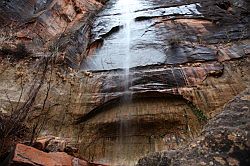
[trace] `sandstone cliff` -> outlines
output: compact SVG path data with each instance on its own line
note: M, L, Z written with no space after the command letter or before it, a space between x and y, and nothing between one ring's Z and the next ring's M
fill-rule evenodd
M58 1L56 0L10 1L5 0L0 2L0 20L1 24L0 49L1 62L0 71L0 101L1 123L5 117L21 118L27 133L18 135L10 144L49 135L59 136L69 140L69 144L78 149L81 156L91 161L96 161L113 165L134 165L139 158L151 152L175 149L188 143L200 135L202 129L212 118L221 113L223 106L240 93L249 87L249 80L250 76L249 63L250 48L249 43L249 2L245 0L218 1L172 0L167 2L162 0L157 1L151 0L127 2L123 1L67 0ZM124 72L125 54L131 55L129 72ZM181 151L176 160L187 153L193 156L197 155L193 152L198 144L191 148L192 152ZM145 158L138 163L147 165L151 163L151 158ZM162 160L159 155L164 157L165 153L158 153L156 158L153 162L158 163ZM126 5L130 5L130 15L124 15ZM131 19L128 26L122 21L126 16ZM14 135L16 128L10 127L11 131L6 133ZM17 116L12 115L22 111L28 114ZM227 158L222 158L223 162L228 163ZM167 162L172 159L166 154ZM216 160L222 160L220 155ZM191 162L187 159L184 164ZM227 120L219 123L223 125ZM14 122L9 120L9 125ZM209 152L209 147L204 151Z
M239 95L234 99L227 104L221 113L210 121L205 127L202 133L202 136L195 140L187 146L180 149L166 152L162 152L151 155L140 160L137 165L145 166L160 165L188 165L186 166L195 165L228 165L232 166L239 165L249 165L250 162L249 157L250 146L249 141L250 137L249 132L249 121L250 93L249 89Z

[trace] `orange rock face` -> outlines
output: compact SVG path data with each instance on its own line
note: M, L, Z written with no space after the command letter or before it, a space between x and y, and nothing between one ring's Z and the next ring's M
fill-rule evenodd
M75 165L82 166L86 166L90 164L89 162L76 158L73 157L63 152L47 153L43 152L31 147L21 144L17 144L11 164L12 165L18 166L19 165L30 165L55 166L71 166ZM98 165L100 164L95 164L91 163L94 165Z
M0 21L2 25L7 25L6 30L12 29L11 33L16 40L12 41L14 44L21 43L25 43L26 47L36 56L43 56L50 55L54 48L59 52L65 56L65 60L75 67L79 64L81 59L84 55L85 50L88 44L89 33L92 19L94 15L103 5L95 0L63 0L41 1L35 0L31 1L25 0L24 1L12 2L5 1L0 3Z
M14 155L13 160L14 165L21 164L41 165L48 165L52 166L57 165L63 166L61 165L70 166L71 166L74 158L71 156L70 156L63 152L50 153L46 153L38 150L34 148L25 145L19 144L17 144L16 147ZM87 162L85 162L85 165L87 165Z
M150 152L173 149L186 143L199 134L204 123L220 112L223 105L250 85L250 72L249 68L250 58L249 22L246 11L243 7L248 5L243 5L239 8L237 4L231 4L232 9L224 9L214 0L197 2L193 0L189 1L144 0L142 5L131 14L132 25L126 27L121 19L126 17L120 14L125 5L121 5L110 11L116 1L111 1L104 9L108 12L101 12L95 18L95 15L103 5L103 0L21 0L17 1L4 0L0 2L0 41L3 24L11 32L6 35L14 37L10 42L3 41L12 51L6 51L19 56L17 43L23 43L29 52L36 57L50 56L55 58L56 63L72 65L64 72L59 69L47 74L47 80L38 96L34 105L35 110L48 111L48 117L49 121L42 132L70 139L79 151L79 155L86 157L86 160L104 161L113 165L134 165L139 158ZM0 65L0 112L6 112L11 109L10 100L14 103L18 103L25 82L24 92L28 93L36 74L32 71L37 71L39 62L31 61L33 65L20 63L14 67L10 65ZM15 165L26 164L44 165L63 164L80 165L81 160L74 158L63 153L45 153L22 145L18 145L14 160ZM47 146L47 140L42 140L34 147L51 152L65 151L65 142L54 140ZM129 61L137 65L130 65L129 74L120 69L125 66L120 64L128 53L128 45L130 57L139 57ZM45 110L43 107L46 90L50 89ZM82 60L81 71L77 73L74 67L79 67ZM130 37L123 38L125 32L130 32ZM93 63L97 54L99 57L97 63ZM224 163L219 157L214 160ZM127 3L129 0L119 0ZM35 121L41 121L39 116ZM22 97L23 104L26 99ZM85 55L90 55L84 60ZM229 136L232 140L236 138ZM73 153L73 149L68 150Z

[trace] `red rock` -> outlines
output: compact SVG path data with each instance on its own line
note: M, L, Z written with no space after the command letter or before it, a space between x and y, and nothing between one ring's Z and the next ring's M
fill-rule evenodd
M9 21L16 20L12 21L20 25L25 25L25 27L13 29L11 33L15 34L15 40L11 41L16 45L18 43L24 43L28 50L35 55L39 52L49 54L49 47L59 40L58 36L64 35L62 40L66 42L73 41L73 43L78 43L74 49L70 43L70 46L64 46L60 53L63 53L67 59L67 61L72 62L72 65L76 64L80 64L83 57L81 57L82 51L76 51L79 50L86 50L88 43L89 34L90 30L90 22L86 21L92 18L95 14L103 5L99 2L95 0L73 0L75 1L67 0L60 0L44 1L44 2L36 0L28 1L30 0L25 0L16 2L8 1L3 1L4 5L0 5L0 20L2 24L15 24ZM75 50L73 54L69 55L69 50L73 50L71 49ZM84 29L85 33L79 34L78 31ZM77 48L81 46L81 49ZM10 28L8 26L7 30Z
M90 164L90 163L86 161L81 159L76 158L69 155L64 152L60 152L46 153L36 149L32 147L27 146L22 144L17 144L15 149L13 157L10 163L12 164L9 164L13 166L24 165L31 165L52 166L71 166L75 165L82 166L86 166ZM91 163L93 165L100 165L98 164L93 164Z

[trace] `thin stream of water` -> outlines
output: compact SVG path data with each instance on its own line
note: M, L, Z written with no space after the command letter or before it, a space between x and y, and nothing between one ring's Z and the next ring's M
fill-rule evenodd
M121 18L120 22L122 23L123 27L123 34L124 34L122 39L124 44L122 49L124 49L124 55L125 55L123 63L124 75L124 88L126 93L124 94L128 94L129 93L130 79L129 74L130 76L131 58L131 49L130 51L131 43L131 24L133 24L134 19L133 12L137 9L133 9L133 6L136 6L136 0L118 0L117 5L121 10L122 17L119 18Z
M129 85L130 81L129 79L129 75L130 69L129 71L130 65L130 61L131 57L130 50L130 41L131 43L130 34L131 36L130 24L131 20L129 20L133 17L131 17L131 13L129 8L130 6L126 4L124 7L125 9L125 15L124 13L125 21L125 25L124 29L125 33L125 37L124 41L125 40L127 44L126 45L127 49L126 47L126 58L124 63L125 77L125 91L129 91ZM130 1L122 0L128 2Z
M154 4L152 0L110 0L104 10L98 14L93 24L92 34L92 42L99 40L100 38L104 40L101 47L94 49L86 59L82 62L81 67L82 69L90 71L120 69L126 69L126 72L129 73L129 68L166 63L172 64L173 62L178 63L182 63L186 61L186 57L177 57L174 55L166 55L166 43L164 38L161 38L167 29L159 28L155 29L154 23L156 23L158 19L151 19L143 21L135 21L139 18L163 17L170 18L174 15L187 16L185 17L193 16L197 16L201 17L202 15L197 8L201 6L199 3L195 3L187 5L183 5L172 7L162 7ZM106 37L102 37L103 35L107 35ZM119 29L114 30L115 27Z
M135 67L162 63L166 61L166 55L159 46L163 45L162 41L156 38L158 34L154 30L156 29L148 27L154 22L150 20L144 22L136 21L135 18L142 17L154 17L171 15L175 14L192 15L192 14L199 15L198 11L196 8L199 4L182 5L175 7L163 7L154 9L155 6L148 1L144 0L111 0L107 5L106 9L101 12L94 23L94 27L92 31L95 40L100 38L101 35L106 34L114 27L122 27L116 32L112 32L112 35L105 38L102 47L98 49L90 56L86 59L82 65L84 70L103 70L120 69L124 72L120 76L123 82L121 84L123 90L122 94L124 94L121 103L121 108L115 113L119 120L119 127L114 129L116 136L114 144L112 144L112 154L108 159L119 165L134 165L133 161L128 159L138 151L132 148L133 143L137 141L133 135L137 130L135 125L139 123L131 120L132 118L134 121L134 107L132 101L131 85L132 79L131 68ZM139 113L144 110L138 110Z
M124 75L124 87L125 95L123 98L123 102L128 103L130 103L132 99L129 89L131 81L130 74L131 54L130 50L131 42L131 24L134 22L133 13L134 12L132 7L135 0L120 0L116 3L121 6L122 12L121 10L123 20L121 20L123 25L124 36L122 40L125 43L124 54L125 55L123 63ZM132 129L127 118L129 117L119 117L121 118L120 122L119 141L119 152L117 153L122 153L120 152L124 151L128 154L130 149L126 146L127 142L127 138L128 132ZM129 104L127 104L128 108L127 108L129 111ZM122 164L124 163L119 163Z

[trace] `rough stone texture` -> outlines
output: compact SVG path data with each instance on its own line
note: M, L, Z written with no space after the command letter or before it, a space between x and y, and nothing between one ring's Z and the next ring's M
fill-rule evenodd
M84 56L88 43L91 24L91 19L102 6L102 4L94 0L50 0L46 1L38 0L24 0L10 1L4 0L0 2L0 14L1 28L2 30L7 29L8 33L11 38L8 44L24 43L33 56L50 56L52 55L57 56L58 62L60 59L60 63L65 62L71 66L78 67Z
M46 153L38 150L34 148L21 144L17 144L15 148L14 154L11 160L10 161L10 165L13 166L27 165L32 166L75 166L73 165L86 166L90 165L97 166L101 166L100 164L96 164L87 162L87 161L70 156L63 152Z
M245 43L243 39L248 39L250 35L249 30L249 19L247 16L247 10L236 5L236 3L223 1L175 1L168 1L167 4L164 0L154 1L150 0L127 2L121 0L116 3L112 1L109 2L104 10L98 14L94 23L92 33L92 40L93 44L89 47L89 56L82 64L82 68L86 70L106 70L111 69L124 68L125 57L129 55L129 66L133 67L157 64L183 64L189 62L220 61L238 58L245 56L244 50L249 48L249 42ZM249 2L237 2L242 5ZM126 9L126 5L130 5L129 9ZM227 8L227 2L230 6L230 9ZM224 10L222 6L226 6Z
M41 111L46 111L48 122L41 134L46 136L50 134L67 138L80 150L80 154L91 161L99 161L103 163L133 165L139 158L147 153L164 150L175 149L191 140L199 134L204 123L209 119L220 113L223 105L249 86L250 71L249 66L249 34L248 1L231 1L231 8L227 8L227 4L222 1L199 1L196 8L202 15L195 16L177 15L169 16L166 11L170 8L197 3L197 1L165 1L146 0L150 6L150 10L147 6L136 12L140 14L135 21L139 29L139 35L132 50L144 51L148 49L159 50L165 58L160 64L156 63L138 65L130 70L129 82L124 81L126 77L121 66L112 68L115 70L103 70L103 66L97 66L98 70L92 72L86 71L76 71L70 68L62 69L53 65L53 71L47 73L46 80L39 93L31 112L37 116ZM87 52L89 60L101 49L105 49L104 44L111 39L117 37L124 27L120 24L116 25L105 23L99 25L94 22L94 28L92 32L92 43L87 47L84 39L89 37L88 29L90 25L86 21L88 14L100 8L100 4L92 6L95 1L84 1L83 8L87 10L84 15L79 14L80 22L75 15L71 3L79 1L47 1L50 5L56 4L51 10L47 10L33 22L24 25L24 31L34 26L35 33L40 24L44 25L45 32L41 32L41 37L46 41L45 46L36 41L41 39L35 34L29 33L32 37L32 41L27 37L14 39L24 40L28 49L34 49L34 54L39 55L39 50L55 44L60 46L59 53L65 53L66 58L74 64L78 64L80 59L72 60L80 54ZM22 60L17 63L10 63L7 59L1 60L0 73L0 112L6 114L14 107L22 104L29 96L29 91L33 86L37 73L41 72L40 60ZM27 5L27 10L22 8L6 9L6 5L1 5L1 14L9 10L19 11L18 16L26 16L22 12L33 11L33 4L43 1L30 1L31 6ZM74 19L69 23L57 15L65 12L69 12L66 20ZM43 103L49 87L48 99L43 110ZM13 5L14 1L1 1L1 4ZM155 54L149 51L147 55L156 59ZM28 1L15 1L26 6ZM107 45L110 50L117 50L113 45ZM79 43L84 49L75 50ZM21 22L25 23L25 18L17 18ZM6 20L7 16L1 15L0 19ZM237 163L232 157L227 160ZM217 161L223 162L222 158L216 158ZM97 33L95 28L103 29ZM67 24L68 31L63 32ZM65 4L70 4L64 11ZM55 12L55 6L60 12ZM139 54L143 60L144 54ZM153 33L156 37L150 38ZM141 38L140 33L145 33ZM121 38L115 38L121 42ZM128 89L124 88L127 83ZM61 33L64 34L58 39ZM52 40L47 42L47 38ZM123 56L119 60L124 60Z
M91 139L90 144L82 145L83 152L87 155L91 152L89 156L96 156L101 159L108 154L112 156L103 158L111 158L111 163L117 163L120 156L127 157L127 161L132 162L133 158L142 155L146 152L176 148L197 135L202 126L197 120L203 116L198 113L204 114L208 118L212 117L219 113L224 104L230 100L248 86L249 78L249 73L248 69L249 57L239 62L240 61L228 62L221 64L211 63L213 64L196 64L187 66L168 68L151 66L147 69L138 69L132 70L130 76L131 80L129 91L125 94L123 92L124 83L121 75L109 71L109 74L99 73L103 78L103 83L101 87L102 93L97 93L95 97L95 102L91 104L93 109L79 119L79 122L84 122L86 131L93 131L88 135L82 135L83 141ZM119 151L111 147L122 147L119 143L119 133L122 119L125 118L125 123L131 124L127 127L135 129L131 131L126 130L122 138L128 142L124 146L130 150ZM132 100L134 104L124 104L122 97L128 93L134 94ZM134 142L129 142L124 135L129 135L128 138L133 138ZM189 101L194 104L194 107L190 106ZM176 124L171 128L165 126L173 126L170 124ZM104 153L101 149L106 149ZM114 139L112 144L110 140ZM104 146L96 146L99 144ZM139 148L144 146L144 149Z
M48 114L49 121L43 134L52 134L67 138L80 150L80 154L90 160L116 164L120 156L125 156L129 157L132 165L141 157L150 152L176 148L198 135L204 121L199 121L200 116L194 112L203 113L208 119L219 113L224 104L246 88L249 84L249 57L245 59L220 63L193 64L182 66L169 68L168 66L150 66L146 68L139 68L132 72L131 75L133 82L130 88L130 92L134 94L131 104L124 104L122 101L123 91L121 71L113 71L94 73L90 74L85 72L74 73L62 75L55 71L52 76L51 87L49 95L49 99L46 103L46 109L50 110ZM14 67L10 65L1 65L1 112L6 113L10 107L10 100L13 106L17 103L21 93L21 84L22 80L26 82L24 88L24 94L28 93L33 81L33 72L21 62ZM130 122L135 131L129 131L125 128L125 135L129 135L127 144L124 144L123 155L115 147L122 147L119 142L119 133L121 121L124 117ZM42 110L42 106L48 83L46 83L43 87L34 106L35 110ZM21 103L25 101L27 95L22 96ZM11 98L7 98L6 93ZM77 119L78 123L74 124ZM130 159L135 156L134 160Z
M225 106L223 112L211 120L209 122L205 127L202 133L202 136L195 140L187 146L180 149L166 152L161 152L150 155L139 160L137 166L168 165L227 165L234 166L241 165L250 165L250 146L249 142L250 136L249 134L250 130L249 124L250 126L250 90L248 89L239 95Z

